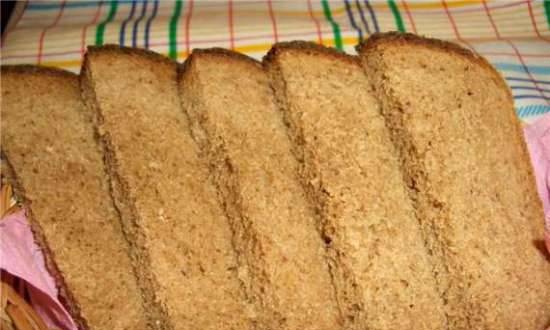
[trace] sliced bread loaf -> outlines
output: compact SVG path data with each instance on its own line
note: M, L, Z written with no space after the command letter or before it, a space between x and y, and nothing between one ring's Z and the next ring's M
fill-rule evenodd
M534 243L542 240L544 215L536 192L531 167L519 123L514 112L513 99L503 79L485 60L453 44L406 34L391 33L373 36L358 48L364 68L381 103L383 114L392 133L393 141L399 150L410 195L414 201L425 236L429 238L429 248L438 260L437 277L446 303L450 329L517 329L532 330L541 329L550 323L550 265Z
M277 99L295 145L295 153L303 164L301 172L302 182L308 191L310 199L318 208L321 229L329 246L332 270L334 274L338 300L351 329L446 329L442 300L437 291L430 261L411 203L405 190L398 160L383 119L357 58L309 43L294 42L276 44L264 60L270 74Z
M142 299L130 260L129 247L123 235L118 214L111 198L101 149L95 140L92 122L86 117L80 95L78 77L71 73L59 70L25 66L2 67L1 73L2 79L1 124L2 172L14 186L18 196L23 199L36 241L45 252L47 267L55 279L63 302L81 329L147 329L145 315L148 309L142 306Z
M291 145L281 117L277 111L267 77L260 63L240 54L220 49L196 50L187 60L180 81L180 90L183 107L189 116L195 138L208 158L227 212L236 233L235 245L238 250L241 261L241 271L250 293L262 308L265 321L261 328L272 329L311 329L320 330L339 329L341 324L325 255L324 244L319 233L316 229L314 213L298 180L297 171L298 164L291 151Z
M252 313L248 310L237 274L237 264L234 250L231 243L232 235L228 222L218 202L215 190L208 176L208 167L198 158L198 148L192 139L187 119L181 109L176 83L177 64L159 55L143 50L107 46L100 48L90 48L85 58L82 76L83 95L89 108L94 114L99 128L98 132L105 148L114 191L115 202L121 211L124 226L135 253L135 265L140 271L140 280L145 284L148 302L157 301L163 307L156 312L163 329L251 329Z

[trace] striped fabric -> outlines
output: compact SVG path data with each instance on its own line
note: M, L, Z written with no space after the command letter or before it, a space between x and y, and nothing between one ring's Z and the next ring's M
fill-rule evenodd
M2 64L32 63L59 67L77 72L87 45L118 44L128 46L149 48L179 61L183 61L192 49L216 46L230 48L260 59L274 42L299 39L315 41L351 53L359 40L375 32L392 30L405 31L455 41L485 56L504 76L513 92L518 116L528 123L550 110L550 1L453 0L429 1L397 0L379 1L357 0L330 1L325 0L281 1L270 0L258 1L209 1L187 0L164 1L154 0L117 0L111 1L32 1L19 2L2 39Z

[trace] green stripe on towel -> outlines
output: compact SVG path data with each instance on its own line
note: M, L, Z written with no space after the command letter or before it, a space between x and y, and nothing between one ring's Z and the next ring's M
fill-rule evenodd
M388 4L391 10L394 17L397 29L401 32L406 32L406 31L401 14L397 5L394 0L388 0Z
M102 46L104 43L104 37L106 25L111 22L112 22L116 14L118 6L118 1L116 0L112 0L114 1L110 1L110 7L108 15L106 19L99 24L98 25L96 31L96 36L95 45L98 46Z
M176 0L175 5L174 11L169 24L169 57L177 61L177 36L178 24L182 9L182 0Z
M323 7L323 11L326 19L331 24L334 36L335 43L335 47L340 50L343 50L343 44L340 30L340 26L335 22L332 16L332 13L329 4L327 0L322 0L321 2Z

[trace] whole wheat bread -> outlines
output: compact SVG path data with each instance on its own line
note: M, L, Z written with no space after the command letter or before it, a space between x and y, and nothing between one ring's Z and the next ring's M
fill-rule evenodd
M85 58L80 87L75 75L58 70L30 67L2 67L2 175L7 175L24 201L36 239L46 252L47 266L59 285L61 298L82 329L410 329L539 330L550 324L550 266L542 249L543 214L510 92L503 80L485 60L453 44L402 34L375 35L359 47L360 59L304 42L276 44L264 61L267 75L255 60L223 50L198 51L188 60L177 83L178 64L151 52L111 46L91 49Z
M37 242L45 253L47 268L53 276L60 291L60 297L81 329L146 329L146 313L130 260L129 247L122 233L119 216L110 197L107 175L102 158L102 151L94 139L93 124L85 114L80 96L78 76L65 71L27 66L1 67L2 83L1 119L2 137L2 175L6 175L27 208L27 215Z
M301 176L310 198L318 207L321 229L328 243L339 302L348 322L348 329L444 329L446 325L441 300L436 288L430 262L412 206L404 188L398 160L383 119L357 58L310 43L293 42L276 44L266 57L265 64L271 76L273 87L295 145L295 153L303 164Z
M248 309L247 301L237 276L237 263L231 241L232 235L228 221L218 203L215 190L209 179L207 166L199 160L197 147L192 139L187 119L181 109L176 83L177 64L159 55L142 50L107 46L100 48L89 48L83 65L82 82L83 94L89 108L95 115L100 135L104 145L115 195L115 201L121 211L123 223L135 255L135 266L141 270L140 279L144 286L148 302L158 302L162 308L156 311L162 329L252 329L253 310Z
M550 324L550 264L536 247L536 240L542 240L544 215L535 188L532 171L519 122L514 112L513 99L503 79L484 59L456 45L406 34L388 33L373 36L358 48L364 69L381 104L381 110L392 133L393 141L400 152L404 175L432 254L437 260L437 278L446 306L450 329L541 329Z
M260 63L240 54L220 49L195 50L187 60L180 81L180 92L183 107L189 116L195 139L209 159L218 188L236 235L235 246L239 253L241 275L251 296L262 309L264 321L260 328L271 329L335 330L341 327L340 315L335 302L331 279L325 257L324 243L316 229L314 211L308 202L298 180L297 173L298 164L291 152L291 144L280 116L276 109L268 78Z

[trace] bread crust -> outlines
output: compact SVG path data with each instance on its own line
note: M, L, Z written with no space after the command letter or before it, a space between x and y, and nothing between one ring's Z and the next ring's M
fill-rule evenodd
M88 46L86 56L98 53L104 53L123 54L149 59L160 64L171 66L177 66L179 63L167 57L153 51L147 49L130 47L113 44L107 44L102 46Z
M389 132L385 130L384 121L379 113L375 99L370 94L369 84L361 69L358 57L344 54L332 49L308 42L289 42L275 45L264 59L264 66L271 75L273 89L293 140L296 157L302 162L301 181L317 209L321 230L329 247L331 270L335 279L338 302L347 322L346 329L397 327L431 329L445 329L445 318L442 301L434 283L431 266L411 203L404 189L398 188L403 184L398 160L390 143ZM400 271L373 271L381 264L386 264L391 259ZM392 233L392 239L400 243L394 244L386 240L378 241L377 235L383 236L398 226L400 233ZM396 302L377 301L379 296L392 296ZM309 101L317 96L323 100L322 106ZM391 203L400 204L400 211L394 211ZM353 94L345 93L352 86L356 87ZM408 283L405 289L395 283ZM383 189L390 182L394 188ZM411 260L416 260L416 267L411 267ZM312 81L325 81L330 83L316 83ZM381 191L377 197L372 191ZM369 254L374 250L385 252ZM386 160L382 165L378 157ZM405 299L409 304L402 304Z
M116 260L125 263L123 255L129 260L125 246L126 242L118 230L118 215L110 202L108 190L102 185L104 178L99 181L98 177L104 168L99 150L97 150L92 132L91 123L84 123L83 105L80 100L77 75L61 69L28 65L1 66L3 84L9 78L14 85L27 83L35 89L45 94L35 95L29 90L29 97L48 109L55 100L44 92L58 93L62 97L68 97L63 101L67 109L56 109L50 114L56 118L62 117L72 124L70 128L60 131L58 127L47 128L40 124L35 125L28 100L21 100L23 111L13 111L8 108L2 109L3 114L10 113L9 127L4 127L2 149L2 172L13 185L17 195L24 203L27 216L37 244L43 249L46 267L54 279L59 292L60 300L81 330L97 326L102 322L96 314L88 298L98 294L112 279L97 290L83 293L82 277L90 274L90 268L76 265L74 255L65 262L61 262L70 249L73 253L105 255L105 250L98 249L94 242L84 241L85 246L77 248L74 242L60 247L58 241L79 239L69 235L68 226L78 231L86 231L74 221L77 215L68 214L67 207L71 208L82 199L65 196L61 202L58 194L66 191L67 184L59 184L63 188L45 187L37 188L31 180L32 176L43 176L41 181L56 185L61 177L75 185L79 183L78 177L86 177L89 181L83 190L90 188L90 205L81 205L80 216L89 219L94 227L101 226L101 221L114 221L112 229L105 228L106 237L115 241L111 247L120 251L111 251ZM44 162L36 172L30 172L29 152L38 155L44 152L45 141L49 139L53 150L61 145L54 131L68 139L67 150L52 151L52 155L46 150ZM141 307L136 307L136 303L141 305L140 291L128 292L122 294L132 300L127 306L133 306L131 312L143 313ZM61 166L69 172L50 173L51 177L40 172L42 166L47 169L56 166ZM29 134L36 134L43 139L36 145L23 144ZM2 87L2 93L18 92L9 83ZM55 229L59 225L51 217L57 217L58 212L60 217L59 221L67 220L62 229ZM118 287L126 290L132 288L132 280L125 277L121 280L131 283ZM80 148L85 158L74 157L74 148ZM141 326L140 319L128 322L125 326ZM47 197L51 197L56 203L46 208ZM44 113L36 114L37 121L44 120ZM62 209L55 214L44 209ZM56 155L60 153L67 158L60 161ZM2 98L3 107L7 106L3 102L10 102L8 97ZM20 155L21 149L27 150L24 155ZM121 269L116 272L128 272L128 269ZM103 318L106 317L106 311L101 311ZM107 305L110 301L102 298ZM40 193L41 199L35 198ZM14 99L10 104L15 106ZM123 320L125 315L118 319Z
M40 226L36 221L31 208L27 207L25 210L26 216L30 219L29 224L36 242L43 252L46 268L50 274L54 279L56 287L59 291L59 297L61 302L81 329L89 329L86 320L82 317L78 303L70 289L67 285L55 261L54 255L48 244L44 233ZM0 76L11 75L32 75L34 76L45 75L63 80L74 80L66 83L76 83L78 76L71 72L56 68L44 67L22 64L24 65L2 65L0 68ZM21 199L25 205L30 205L30 201L26 197L26 192L4 150L1 150L2 168L1 173L13 187L16 196Z
M242 54L218 48L195 50L187 60L180 74L180 92L183 107L189 117L193 127L194 137L208 159L212 175L216 180L218 190L233 226L242 267L250 277L249 296L254 297L266 321L259 324L261 328L294 329L339 329L340 315L334 300L331 280L324 253L324 244L316 229L313 209L306 199L297 177L298 164L291 153L291 145L281 118L275 108L267 76L259 62ZM273 177L271 183L263 185L260 180L265 177ZM218 99L227 101L214 101L208 96L217 91ZM224 116L224 106L233 116ZM222 85L227 81L227 86L216 87L215 83ZM284 248L273 242L284 242ZM279 268L276 275L271 269ZM296 252L296 247L301 245L300 251ZM249 164L259 164L259 168Z
M191 138L187 120L181 111L176 85L178 63L158 54L145 50L110 45L98 48L91 48L84 62L83 90L94 91L85 96L90 109L96 118L111 173L114 199L120 207L124 223L136 252L136 264L146 268L141 275L147 282L148 300L160 302L160 308L156 311L163 329L181 329L191 327L210 329L223 325L229 328L250 329L254 325L236 273L234 253L231 244L231 234L212 187L205 165L199 158L198 149ZM135 123L119 124L127 118ZM118 89L106 88L110 82ZM120 76L121 72L128 72L128 77ZM141 145L134 152L135 143ZM145 88L140 90L132 84ZM119 71L110 71L113 66ZM131 109L124 115L126 109Z
M358 54L367 52L378 47L391 46L419 46L460 56L481 66L491 72L508 92L510 98L513 98L508 86L498 71L482 56L455 43L448 41L420 36L410 33L392 32L373 33L369 38L363 40L355 47Z
M27 64L18 64L16 65L2 65L0 68L2 75L7 74L18 74L41 75L47 75L52 77L56 77L65 79L76 80L78 79L78 75L74 73L61 69L53 67L46 67Z
M530 240L542 236L542 209L535 189L533 172L519 120L513 110L513 100L510 90L501 75L482 57L453 43L406 34L394 33L383 33L372 36L357 47L365 71L370 78L388 125L392 131L393 141L400 151L409 192L426 230L439 265L439 285L445 289L450 325L462 327L483 327L489 329L528 328L548 322L548 314L539 307L549 296L547 273L549 269ZM463 79L450 79L453 89L448 96L441 91L437 79L446 79L441 72L453 70ZM462 174L469 178L455 185L452 172L463 168L459 165L477 159L475 171ZM433 55L433 62L426 63L421 56L411 59L416 50ZM518 278L525 279L525 291L509 286ZM491 89L481 92L478 81L484 80ZM505 192L502 180L510 180L511 188ZM461 150L468 156L462 157L448 150ZM495 264L484 262L484 255L491 257ZM426 85L424 80L432 77L437 82ZM409 51L406 60L400 53ZM470 246L463 245L467 236ZM479 173L485 173L480 177L470 178ZM509 191L518 193L514 197Z
M283 42L275 43L266 55L264 56L263 61L264 65L274 61L277 56L282 52L287 51L299 50L309 54L312 54L318 56L326 56L338 60L343 60L352 64L359 66L358 59L354 56L345 53L333 48L306 41L289 41L287 42Z
M228 60L233 60L245 63L251 64L258 68L261 68L261 63L255 59L241 53L218 47L212 47L214 48L200 49L193 49L192 54L191 52L190 58L192 59L194 55L197 56L213 56L220 57L224 58Z
M67 285L57 264L56 264L54 255L48 244L44 233L39 224L35 221L35 217L31 208L25 206L25 214L29 220L29 225L33 234L34 241L40 248L44 257L45 266L49 274L53 277L58 293L59 300L71 316L73 320L80 328L85 330L89 329L86 319L82 316L78 302L68 285ZM3 150L1 152L2 163L1 170L2 174L13 187L16 197L25 205L29 205L30 201L26 197L25 190Z

